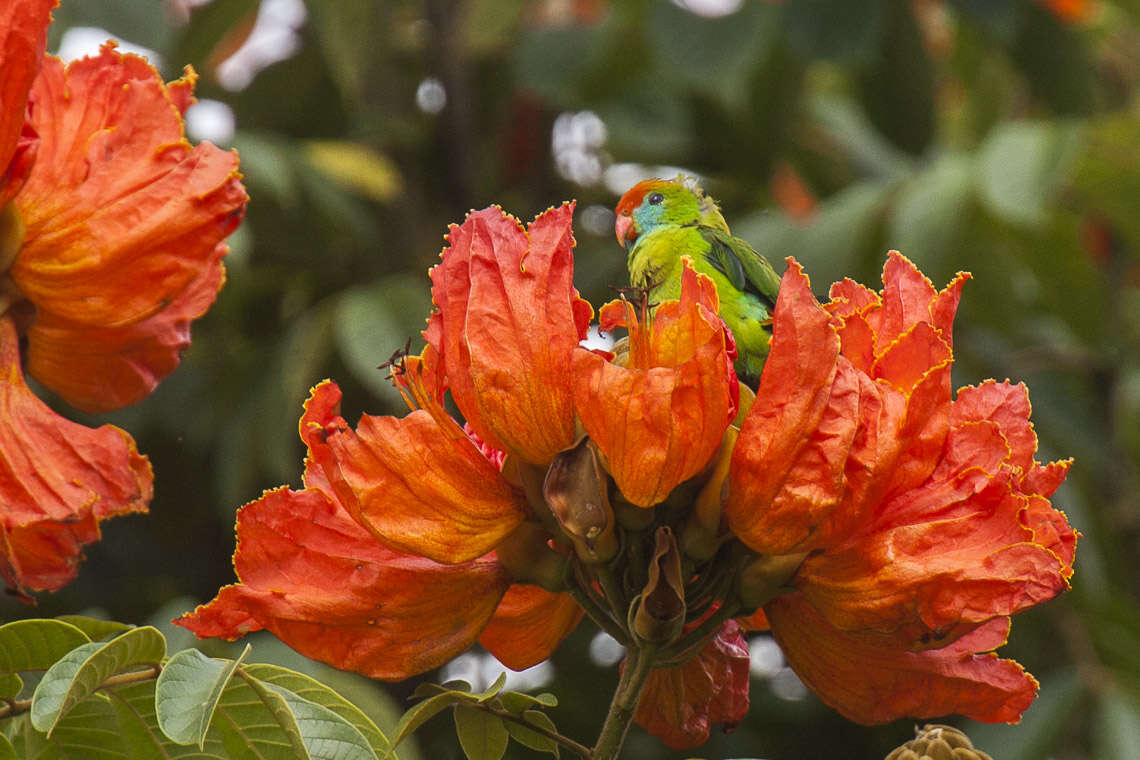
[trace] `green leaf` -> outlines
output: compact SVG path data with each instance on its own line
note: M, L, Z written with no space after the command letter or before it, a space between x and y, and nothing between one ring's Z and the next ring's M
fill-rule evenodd
M89 637L74 625L59 620L41 619L26 619L0 626L0 674L31 670L46 670L54 663L78 646L90 641Z
M468 760L500 760L505 752L509 739L508 729L504 726L502 719L485 711L459 704L455 706L454 715L457 733L461 746Z
M78 615L62 615L55 618L56 619L71 624L83 631L92 642L105 639L112 635L116 635L136 627L126 623L105 620Z
M547 693L532 695L521 692L504 692L499 695L499 700L504 709L513 714L520 715L525 711L537 706L550 707L555 707L558 703L553 694Z
M157 665L164 657L166 652L165 639L157 629L148 626L130 630L106 643L94 642L78 647L50 668L35 690L31 712L33 725L50 736L55 723L77 704L92 694L111 675L143 665Z
M390 752L404 739L426 722L450 706L463 701L471 701L472 696L468 693L450 690L418 703L404 713L393 730Z
M57 722L50 737L34 729L30 721L24 723L15 742L23 757L32 760L147 760L155 756L129 751L125 745L116 718L116 714L107 695L100 693L80 702Z
M556 757L560 756L558 743L549 737L512 721L502 721L511 737L525 746L538 751L549 752ZM526 710L522 716L527 722L552 732L557 732L556 726L546 714L536 710Z
M280 693L280 689L261 682L256 679L249 679L244 682L251 688L271 714L273 719L284 732L297 756L305 760L311 760L306 743L302 735L302 731L298 721L298 717L293 711L289 700Z
M186 758L194 760L237 757L227 753L218 732L213 730L201 748L176 743L161 730L155 708L155 682L149 681L105 689L117 718L118 736L129 760L168 760L172 758ZM72 719L70 714L57 729L57 735ZM95 735L95 727L90 727L91 734Z
M263 684L284 699L295 721L306 749L313 760L376 760L377 756L365 736L348 721L329 708L308 700L281 686L257 680L257 684Z
M485 702L497 695L502 689L506 681L506 674L504 670L487 689L482 692L473 695L478 702Z
M0 699L5 698L11 698L17 696L23 688L23 681L20 676L14 673L0 674Z
M30 713L32 725L39 731L49 733L61 715L61 709L69 697L74 678L79 672L88 658L103 647L102 642L89 642L74 649L50 667L35 689Z
M250 649L248 644L241 655L233 661L220 660L207 657L195 649L184 650L174 655L166 664L157 681L155 693L155 708L159 724L163 732L177 743L202 746L211 721L223 694L235 671Z
M1069 161L1074 155L1079 133L1075 127L1048 122L1021 121L1003 124L993 130L979 151L978 179L981 196L995 214L1012 223L1028 226L1042 225L1047 219L1047 205Z
M381 755L389 749L389 742L373 721L361 710L328 686L310 677L276 665L260 664L250 664L242 667L246 673L264 682L287 689L293 693L313 703L327 708L341 717L362 734L376 754Z
M0 733L0 760L20 760L12 743L4 734Z

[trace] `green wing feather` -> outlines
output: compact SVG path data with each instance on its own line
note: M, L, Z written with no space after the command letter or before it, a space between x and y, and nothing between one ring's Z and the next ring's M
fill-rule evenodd
M753 293L766 303L770 312L774 307L780 283L780 279L767 259L754 250L748 242L717 229L702 226L699 231L708 244L708 249L704 255L709 264L721 272L737 290L746 293Z

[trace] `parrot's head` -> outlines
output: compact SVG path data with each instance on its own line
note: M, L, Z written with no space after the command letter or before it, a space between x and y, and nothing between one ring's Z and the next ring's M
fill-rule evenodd
M663 226L709 225L727 230L727 226L715 202L700 186L694 178L680 175L672 180L651 179L640 182L628 190L622 197L616 207L615 233L619 243L628 249L641 235Z

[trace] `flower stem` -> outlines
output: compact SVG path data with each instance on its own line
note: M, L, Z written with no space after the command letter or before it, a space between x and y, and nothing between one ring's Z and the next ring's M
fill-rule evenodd
M655 650L651 647L640 648L631 646L627 651L627 660L620 676L608 714L592 754L592 760L615 760L619 755L647 678L654 665Z

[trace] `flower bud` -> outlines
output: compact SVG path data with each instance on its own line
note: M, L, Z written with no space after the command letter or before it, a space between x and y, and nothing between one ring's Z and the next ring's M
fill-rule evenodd
M655 533L655 549L648 568L648 580L639 598L640 602L635 613L633 623L634 633L642 640L657 644L667 644L675 640L682 630L685 620L686 606L680 556L675 536L668 526L660 526Z
M721 544L722 494L729 470L732 452L739 433L737 429L729 427L726 431L720 448L714 458L711 473L693 503L691 510L681 531L681 545L685 555L699 561L711 559Z
M943 725L927 724L920 729L916 728L916 738L893 750L885 760L993 760L988 754L974 748L968 736L958 729Z
M608 479L598 459L596 448L588 438L583 438L577 445L556 455L547 472L543 486L543 496L563 532L573 543L580 558L588 562L605 562L617 553L617 538L614 532L614 513L609 501L608 490Z

